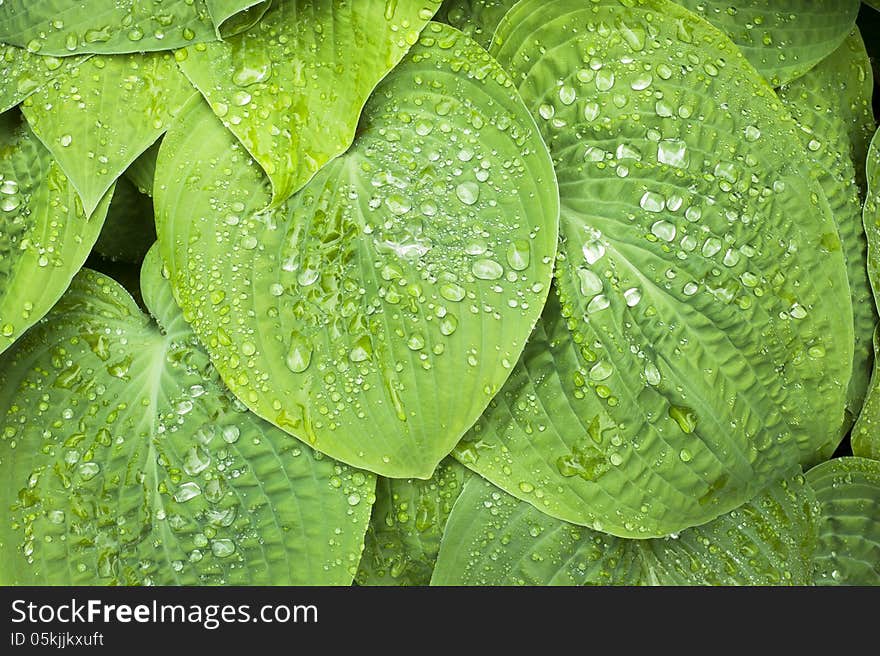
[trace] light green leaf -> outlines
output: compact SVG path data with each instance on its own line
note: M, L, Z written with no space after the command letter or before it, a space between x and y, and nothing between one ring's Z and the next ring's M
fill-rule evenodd
M416 585L423 586L429 584L439 550L441 538L454 503L460 494L467 476L474 476L453 459L447 459L439 464L432 477L426 480L380 478L377 483L376 500L366 537L364 551L355 580L360 585Z
M116 54L175 49L191 43L214 40L217 36L204 0L119 0L6 0L0 7L0 41L22 47L39 54L61 56L86 53ZM238 4L254 4L245 0L240 0Z
M504 15L518 0L445 0L437 15L437 20L444 22L460 30L475 40L479 44L488 49L495 30Z
M0 353L6 349L57 302L87 257L100 232L112 193L107 193L90 218L85 215L80 200L69 181L49 153L31 131L18 112L0 114Z
M676 0L678 4L683 5L728 34L740 50L758 71L774 86L784 84L802 75L838 48L854 27L860 4L859 0Z
M140 155L125 171L125 175L137 188L139 192L150 197L153 195L153 183L155 175L156 164L159 148L161 144L161 138Z
M132 263L140 263L156 239L152 203L149 198L141 194L131 181L123 177L117 180L105 222L94 248L95 252L107 259Z
M333 457L392 478L428 478L499 389L517 359L546 299L557 241L558 197L551 162L532 120L506 74L484 50L454 29L432 22L411 54L384 80L365 109L357 139L349 151L323 168L307 186L276 210L265 210L270 194L263 173L202 103L192 104L163 140L158 162L155 199L157 232L177 298L227 384L253 411Z
M278 0L262 20L249 30L226 41L189 48L180 53L182 70L210 103L216 113L268 175L273 185L272 203L277 206L305 184L322 166L351 146L363 105L379 81L401 60L436 10L440 0L364 0L354 3L317 2L312 0Z
M272 0L205 0L210 16L215 27L218 38L230 37L251 27L263 17L272 4Z
M853 371L847 398L847 420L842 428L847 432L861 409L868 386L871 360L873 356L871 340L877 318L866 267L867 245L862 219L862 195L856 181L864 161L868 143L875 127L871 105L873 79L870 62L860 35L856 29L839 48L809 72L779 90L779 96L800 127L800 136L815 174L831 207L844 250L853 305L855 345Z
M880 585L880 462L868 459L845 457L823 463L807 472L807 480L816 492L821 508L821 521L819 525L819 543L815 558L816 566L816 583L820 585Z
M702 526L665 538L634 540L615 537L554 519L475 476L468 480L449 517L432 580L432 585L805 585L812 581L812 558L816 542L815 527L818 511L814 495L800 473L775 484L754 500Z
M0 582L6 585L66 584L249 585L309 584L348 585L353 579L366 530L375 481L372 476L352 470L317 454L250 413L226 391L177 310L155 251L147 258L142 275L143 297L159 323L144 315L124 290L109 278L84 269L51 314L0 362L0 505L8 511L0 527Z
M555 162L561 197L561 244L556 276L561 310L545 314L547 338L538 333L511 379L457 454L468 466L512 494L557 517L626 537L656 537L706 522L744 503L795 465L825 459L837 443L853 356L852 312L841 244L820 187L813 179L795 125L774 94L723 34L669 1L635 2L633 9L608 0L585 5L577 0L524 0L506 14L492 46L535 115Z
M179 109L196 93L178 69L171 53L157 53L147 55L95 56L68 70L25 100L22 110L34 132L50 150L81 196L86 211L89 215L114 181L141 153L166 131Z
M863 224L868 244L867 257L868 274L876 301L880 292L880 135L879 130L874 136L869 146L866 164L867 185L868 189L863 209ZM874 340L874 348L875 356L873 373L864 406L851 434L851 442L853 455L880 459L880 336L875 331Z
M74 57L62 58L35 55L22 48L0 44L0 113L4 112L20 103L40 88L64 72L66 68L80 64L87 57Z

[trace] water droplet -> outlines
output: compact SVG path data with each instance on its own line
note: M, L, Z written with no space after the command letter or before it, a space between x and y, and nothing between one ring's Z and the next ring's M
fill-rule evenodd
M466 293L464 288L453 282L445 282L440 285L439 290L440 295L445 299L454 302L461 302L465 297Z
M530 246L528 240L515 240L507 247L506 258L509 265L513 270L520 271L527 269L530 261Z
M472 264L472 272L475 277L484 280L495 280L501 278L503 274L503 270L502 266L493 260L487 259L479 259Z
M579 268L577 272L580 284L580 293L589 298L602 291L604 285L598 275L587 269Z
M465 182L460 184L456 188L456 196L461 202L467 205L472 205L476 203L479 197L479 187L477 183L473 182Z
M608 91L614 86L615 80L615 76L612 70L603 68L596 72L595 83L597 90L604 92L604 91Z
M654 223L651 228L651 233L657 238L667 242L673 241L676 235L676 226L669 222L664 220L659 220Z
M232 444L238 441L240 437L240 430L237 426L233 425L224 426L221 430L221 436L223 440L227 443Z
M173 496L174 500L179 503L184 503L200 495L202 491L198 484L191 482L187 482L180 485Z
M291 334L291 342L285 361L289 369L295 373L301 373L307 370L310 365L313 352L313 347L305 337L298 332L294 331Z
M690 434L695 431L697 424L697 416L693 409L685 406L677 405L671 405L668 411L669 417L673 419L684 433Z
M658 142L658 161L665 164L679 168L686 168L689 162L689 158L687 148L684 141L673 139L666 139Z
M235 543L229 539L217 539L212 541L211 546L211 550L214 555L219 558L223 558L231 556L236 551Z
M646 191L640 200L640 206L645 210L649 212L656 213L662 212L666 206L665 198L660 194L650 191Z
M624 297L627 307L635 307L640 302L641 298L641 291L637 288L633 288L627 289L624 293Z

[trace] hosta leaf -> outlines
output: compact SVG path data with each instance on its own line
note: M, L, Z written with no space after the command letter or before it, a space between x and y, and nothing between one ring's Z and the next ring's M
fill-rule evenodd
M228 37L234 35L251 27L261 19L270 7L273 0L205 0L206 5L217 32L218 37Z
M507 76L485 51L454 29L433 22L410 54L380 85L365 109L357 140L348 152L322 168L303 190L276 209L265 210L270 194L265 176L202 103L192 104L163 141L158 160L155 198L157 231L177 298L228 385L252 410L329 455L390 477L427 477L482 412L515 363L546 299L557 238L558 197L551 163L534 124Z
M839 458L818 465L807 473L807 480L814 489L820 503L822 520L819 525L819 544L816 554L816 582L821 585L880 585L880 462L863 458Z
M206 6L206 0L100 0L5 0L0 7L0 41L26 48L33 52L58 56L83 53L116 54L173 49L191 43L217 39L216 31ZM237 5L251 5L253 1L239 0Z
M868 386L872 353L871 336L878 321L867 273L867 243L862 222L862 200L859 186L855 182L864 161L868 143L875 127L871 105L873 82L871 66L861 37L856 29L839 48L806 74L779 90L779 96L801 129L801 138L815 173L830 204L844 250L853 305L855 345L853 371L849 386L847 407L848 419L843 428L847 430L861 409Z
M112 280L89 270L82 271L52 313L3 359L0 369L0 505L8 511L0 527L0 581L9 584L350 584L357 566L375 484L374 477L349 469L317 454L247 411L225 389L176 308L155 251L148 258L141 278L145 300L159 323L142 314L128 294Z
M728 34L740 50L752 64L772 85L777 86L799 77L839 47L853 28L860 4L858 0L675 0Z
M615 537L554 519L475 476L468 480L449 517L432 580L432 585L805 585L812 581L812 562L818 509L812 492L801 473L775 484L754 500L702 526L665 538L634 540Z
M222 42L192 47L181 53L181 68L210 103L215 113L242 143L271 179L275 206L302 187L321 166L346 150L353 141L362 107L377 83L400 61L436 10L440 0L364 0L354 3L336 3L307 0L278 0L259 24L244 33Z
M55 304L87 257L101 230L111 194L106 195L90 218L86 216L73 186L40 141L33 134L18 112L0 114L0 353L6 349Z
M429 585L447 520L467 476L474 476L454 460L447 459L440 463L430 479L424 480L380 478L377 483L376 500L366 537L364 551L355 580L360 585Z
M871 142L867 155L866 170L868 191L863 209L863 223L868 244L867 264L869 277L876 301L880 292L880 135L878 130ZM875 332L874 341L875 358L873 373L864 406L851 434L851 444L854 455L880 459L880 356L880 337Z
M125 175L137 188L140 193L152 197L157 157L161 140L159 140L142 153L125 171Z
M0 44L0 113L4 112L18 104L70 67L80 64L86 57L78 57L60 58L33 54L22 48Z
M467 34L485 48L489 48L495 29L506 12L515 4L518 0L445 0L437 16L437 20L447 23Z
M80 194L87 213L91 212L113 182L130 164L168 128L175 114L195 92L177 67L172 55L167 52L146 55L94 56L79 65L70 68L29 97L22 106L23 112L34 131L53 154Z
M820 186L813 179L794 124L775 96L722 33L668 1L634 2L632 9L607 0L586 5L576 0L524 0L506 14L492 46L536 116L556 165L561 201L561 242L557 273L561 310L545 315L547 342L528 347L520 367L471 435L462 460L502 488L556 516L626 537L660 536L706 522L744 503L795 465L827 458L837 442L853 355L852 312L841 245Z
M110 260L139 263L156 240L152 203L149 198L140 193L133 183L124 177L117 180L105 222L94 248L95 252Z

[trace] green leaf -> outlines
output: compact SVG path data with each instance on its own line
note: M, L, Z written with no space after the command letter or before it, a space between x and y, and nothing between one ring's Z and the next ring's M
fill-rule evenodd
M140 263L156 239L152 204L150 199L141 194L129 180L123 177L117 181L105 222L93 250L103 257L115 261L123 261L133 263Z
M40 88L60 75L68 68L79 64L88 57L74 57L62 58L35 55L22 48L0 44L0 113L4 112L20 103Z
M351 145L364 103L379 81L401 60L436 10L440 0L361 0L355 3L313 2L309 0L278 0L258 25L224 42L196 46L180 52L182 70L205 97L225 126L237 137L270 178L273 190L272 204L278 205L303 186L323 165L345 151Z
M58 56L87 53L117 54L174 49L192 43L214 40L217 36L204 0L119 0L6 0L0 7L0 41L26 48L32 52ZM254 4L245 0L240 0L238 4Z
M355 580L360 585L398 586L425 585L429 584L439 550L441 538L454 503L460 494L467 476L474 476L454 460L446 459L440 463L430 479L426 480L380 478L377 483L376 500L366 537L364 551Z
M87 257L100 232L112 193L107 193L89 219L84 212L78 196L67 178L49 153L31 131L18 112L0 114L0 353L6 349L57 302Z
M506 14L492 47L535 115L555 162L561 197L561 243L556 276L561 309L545 313L545 337L538 333L509 382L456 455L466 464L508 492L557 517L626 537L656 537L706 522L744 503L795 465L825 459L837 443L853 356L852 312L841 245L820 186L813 179L795 125L774 94L722 33L673 4L661 1L637 2L632 9L607 0L586 6L577 0L524 0Z
M863 458L844 457L823 463L807 472L807 480L816 492L821 508L821 520L819 526L819 543L815 558L816 568L816 583L820 585L880 585L880 462Z
M272 4L272 0L205 0L210 16L215 27L218 38L230 37L243 31L255 25L265 14Z
M475 476L468 480L448 519L431 585L804 585L812 582L812 566L818 510L815 498L801 473L776 483L754 500L702 526L692 528L671 537L641 540L619 538L554 519Z
M515 4L518 0L445 0L435 19L444 22L460 30L469 36L485 48L489 48L495 30L505 13Z
M867 242L862 221L862 200L859 186L855 183L864 162L868 144L875 127L871 105L873 79L870 62L858 29L854 31L841 46L809 72L779 90L779 96L801 129L800 134L816 176L830 204L844 250L853 305L855 342L853 374L850 380L847 401L848 418L843 427L846 433L861 409L868 386L872 353L871 336L877 323L877 316L867 272Z
M161 142L161 138L140 155L125 171L125 175L137 188L139 192L150 197L153 195L153 183L155 175L156 163L159 149Z
M432 22L411 54L384 80L365 108L357 140L348 152L324 167L302 190L277 209L265 210L270 190L262 172L202 102L192 104L163 140L158 162L155 199L157 232L177 298L227 384L253 411L333 457L393 478L428 478L499 389L517 359L546 299L557 241L558 197L551 162L532 120L506 74L484 50L454 29Z
M819 2L811 0L675 0L728 34L739 49L758 71L774 86L784 84L802 75L838 48L854 27L860 4L859 0L836 0L832 2Z
M142 275L143 296L159 325L143 314L118 283L85 269L49 316L0 362L0 505L8 511L0 527L0 579L4 585L68 584L247 585L350 584L360 555L375 484L374 478L318 455L244 409L224 388L182 317L161 274L156 250L146 260Z
M880 135L880 130L874 136L869 146L866 164L867 193L863 209L863 224L868 244L867 255L868 274L876 302L880 293ZM853 455L880 459L880 334L874 333L874 369L865 403L851 434L851 442Z
M81 196L86 211L89 215L114 181L136 158L165 132L179 109L196 93L178 69L170 52L146 55L94 56L81 64L70 68L29 97L22 105L23 112L34 132L50 150Z

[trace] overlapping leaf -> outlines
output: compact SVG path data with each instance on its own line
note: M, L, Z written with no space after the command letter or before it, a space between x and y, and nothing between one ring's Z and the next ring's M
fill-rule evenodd
M807 480L815 491L821 507L821 519L818 532L819 541L815 559L817 585L880 585L880 462L863 458L839 458L821 464L807 472Z
M433 22L409 56L381 85L364 111L358 139L348 153L325 166L304 189L277 209L267 211L268 185L260 170L202 103L192 105L163 141L157 167L156 194L157 231L177 299L228 385L253 411L333 457L393 477L426 478L480 414L514 365L546 299L557 238L558 198L551 163L534 124L508 77L485 51L454 29Z
M400 61L437 9L440 0L364 0L354 3L338 3L309 0L278 0L260 22L242 34L221 42L196 46L181 52L181 68L207 99L226 127L233 132L267 174L273 186L273 203L277 205L303 186L325 163L345 151L352 142L363 105L379 81Z
M812 491L800 473L774 485L756 499L708 523L667 538L632 540L619 538L554 519L475 476L467 482L450 515L432 580L433 585L803 585L811 583L818 508Z
M86 211L89 215L116 178L169 127L175 115L195 91L178 69L172 55L167 52L147 55L95 56L65 71L25 100L23 111L32 129L52 153L81 196Z
M226 392L175 305L167 282L161 276L155 251L147 259L142 276L144 299L159 323L142 314L129 295L112 280L85 269L46 320L29 333L18 349L4 356L0 370L0 504L8 510L0 528L0 579L5 584L350 584L358 562L374 489L374 477L333 463L250 413Z
M65 69L77 65L83 61L86 57L73 57L63 58L35 55L22 48L0 44L0 113L4 112L20 103L40 88L63 73Z
M55 304L87 257L100 232L110 199L110 192L101 200L90 219L85 213L73 186L49 153L22 120L18 111L0 114L0 353L6 349Z
M356 580L359 585L427 585L430 581L448 518L454 503L461 493L466 477L474 475L451 458L440 463L431 478L426 480L380 478L377 484L376 499Z
M740 50L758 71L774 86L784 84L802 75L838 48L853 28L861 4L858 0L675 0L728 34Z
M554 157L561 195L561 251L557 269L560 309L547 308L543 332L536 333L513 377L457 451L458 458L502 488L557 517L627 537L660 536L711 520L743 503L798 462L810 463L828 456L837 442L853 355L852 312L841 245L820 187L813 179L794 125L774 95L723 34L670 2L635 2L630 9L617 2L523 1L505 15L492 46L500 62L514 75Z
M497 26L506 12L515 4L518 0L445 0L437 16L437 20L448 23L468 35L481 45L488 49Z
M801 139L816 176L831 207L844 250L853 306L855 346L852 378L849 383L846 431L858 415L868 388L872 351L871 336L878 321L867 273L867 243L862 222L862 190L856 182L859 177L864 186L863 164L868 145L875 126L871 105L873 82L871 66L861 37L856 29L839 48L806 74L779 90L779 96L801 128Z
M114 0L6 0L0 7L0 41L26 48L32 52L58 56L85 53L118 54L173 49L192 43L215 40L226 22L239 12L257 4L260 0ZM212 22L212 16L217 19L217 23Z

